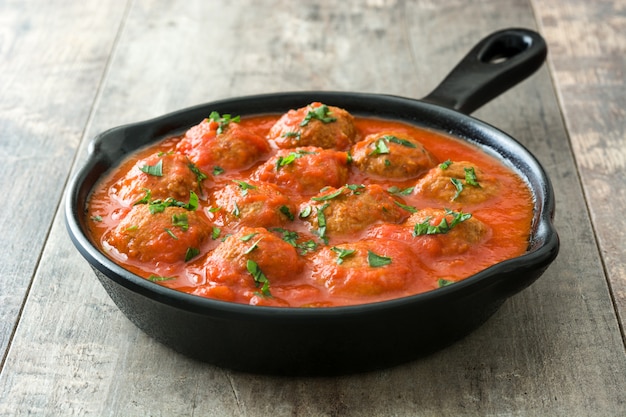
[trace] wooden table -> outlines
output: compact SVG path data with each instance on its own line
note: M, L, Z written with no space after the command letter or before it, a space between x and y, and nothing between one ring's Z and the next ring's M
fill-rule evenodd
M231 1L123 0L43 1L0 1L0 184L2 212L0 222L0 415L175 416L179 415L304 416L445 416L468 415L626 416L626 362L624 329L626 324L626 192L626 133L626 3L622 0L483 0L471 2L457 0ZM190 360L158 344L134 327L115 307L71 243L65 229L61 205L68 180L85 159L88 141L104 129L220 98L266 92L319 89L386 93L419 98L427 94L476 41L492 31L513 26L536 29L546 37L550 50L547 65L529 79L473 114L513 135L536 154L552 178L557 197L556 223L563 243L559 257L539 281L511 299L481 328L455 345L428 357L387 370L335 378L279 378L233 372Z

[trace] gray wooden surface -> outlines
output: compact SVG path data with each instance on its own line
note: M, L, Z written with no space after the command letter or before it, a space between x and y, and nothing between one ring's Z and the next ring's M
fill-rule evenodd
M620 210L626 203L624 132L626 25L625 1L545 0L462 0L272 1L49 1L0 1L0 191L2 195L0 279L0 416L28 415L161 416L196 415L275 416L419 416L468 415L611 416L626 415L626 359L623 330L626 311L626 221ZM537 29L546 37L550 49L548 64L531 78L477 111L474 115L510 133L534 152L548 171L557 194L557 225L563 246L557 260L537 283L508 301L490 321L462 341L431 356L387 370L335 378L279 378L239 373L188 360L155 342L136 329L114 306L66 235L60 206L68 177L85 159L88 140L102 130L214 99L265 92L318 89L387 93L419 98L427 94L473 44L488 33L511 25Z

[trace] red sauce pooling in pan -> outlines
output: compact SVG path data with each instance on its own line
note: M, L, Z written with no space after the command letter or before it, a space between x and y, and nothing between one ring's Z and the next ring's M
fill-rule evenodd
M318 102L285 114L238 118L214 113L179 137L172 137L136 153L108 173L95 187L88 203L86 220L94 243L117 264L158 284L202 297L255 305L317 307L361 304L408 296L455 283L499 262L523 254L527 248L533 213L533 195L520 177L500 161L467 142L401 122L355 117L345 110Z

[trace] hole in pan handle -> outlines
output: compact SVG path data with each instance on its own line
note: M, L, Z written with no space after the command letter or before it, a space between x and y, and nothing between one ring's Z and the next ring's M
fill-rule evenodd
M469 114L499 95L528 77L541 67L547 55L547 46L545 40L537 33L531 30L520 28L509 28L492 33L483 39L474 47L470 51L432 92L421 100Z

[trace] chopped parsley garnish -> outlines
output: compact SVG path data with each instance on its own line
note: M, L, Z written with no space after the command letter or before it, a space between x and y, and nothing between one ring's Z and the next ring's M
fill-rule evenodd
M368 250L368 263L370 267L380 267L388 265L392 263L392 259L389 257L382 256Z
M331 247L332 251L338 254L338 257L336 261L337 264L342 264L345 258L346 258L354 254L357 251L354 249L346 249L335 247Z
M330 200L337 197L342 194L344 188L340 188L335 191L329 194L317 197L312 197L311 200L316 201L325 201Z
M316 119L326 124L328 123L335 122L337 119L331 116L330 110L327 105L322 105L318 107L308 111L308 112L303 120L300 124L301 127L307 126L312 119Z
M218 166L214 166L213 170L212 172L214 176L218 176L224 173L225 171L224 169Z
M465 174L465 180L466 184L471 185L475 187L480 187L480 184L478 183L474 167L469 167L471 168L464 168Z
M246 255L250 253L256 249L258 248L258 244L263 238L261 237L248 248L244 253Z
M387 191L392 194L397 195L406 196L410 195L413 191L415 187L409 187L404 189L400 189L400 188L396 186L393 186L389 188L388 187Z
M173 239L178 240L178 237L170 230L172 229L167 228L163 229L165 230L167 234L171 236Z
M194 164L190 162L189 162L188 166L191 171L196 175L196 178L199 184L204 180L208 178L208 176L204 173Z
M175 277L167 277L155 275L150 275L147 279L153 282L158 282L174 280L177 278Z
M390 152L389 148L387 145L388 142L383 138L381 138L376 141L374 145L374 150L368 155L372 155L389 154Z
M246 242L250 240L259 233L255 232L253 233L252 233L245 235L240 238L241 241Z
M240 122L240 116L233 117L229 114L220 115L217 111L212 111L207 120L210 120L218 123L218 127L216 131L218 135L222 133L227 126L232 122L236 123Z
M456 212L446 209L445 212L446 215L452 215L453 217L452 221L448 223L447 219L444 217L438 225L434 226L430 224L431 216L427 217L422 223L416 223L414 227L413 236L440 234L445 234L447 233L459 224L473 217L470 213Z
M160 177L164 176L163 175L162 165L163 161L159 159L159 162L154 165L145 165L139 168L141 171L149 175Z
M454 186L456 190L455 194L452 199L452 201L456 200L460 195L464 188L463 184L462 183L459 179L455 178L451 178L450 180Z
M284 215L291 221L295 220L294 219L294 215L291 212L288 206L284 205L282 205L279 209L280 212Z
M289 244L294 247L301 250L299 254L304 255L308 252L316 251L317 247L317 243L312 240L300 243L297 242L299 236L297 232L284 229L280 228L274 228L271 230L282 234L282 239Z
M261 270L258 265L255 261L248 259L246 265L247 271L251 274L257 287L261 286L261 295L267 297L271 297L270 286L269 280L267 278Z
M198 207L199 201L198 197L196 193L192 191L190 193L190 198L188 203L181 202L173 198L169 197L163 200L162 199L158 199L150 201L151 195L150 190L144 189L146 191L146 195L140 200L135 203L135 205L142 204L148 204L148 207L151 214L154 214L162 212L168 207L179 207L184 208L191 211L195 211Z
M406 205L397 201L394 200L394 203L401 208L411 213L415 213L419 210L418 209L412 206Z
M389 142L398 144L407 147L412 148L416 148L415 144L405 139L399 138L395 136L391 135L386 135L382 137Z
M310 216L312 212L312 207L308 205L304 207L303 207L299 214L299 217L304 219Z
M196 248L192 247L189 247L186 252L185 257L185 262L188 262L195 257L200 254L200 250Z
M98 215L93 215L95 216L91 216L91 220L95 222L102 222L103 220L102 216Z
M241 194L242 196L246 196L248 194L248 190L252 189L256 189L257 187L246 182L238 180L233 180L233 182L237 183L239 186L241 190Z
M361 190L365 188L365 185L359 184L346 184L344 187L350 190L355 195L356 195L360 194Z
M301 137L301 132L291 131L289 131L282 134L281 137L290 138L295 138L296 141L299 141Z
M291 152L287 155L283 157L284 156L279 156L276 163L276 169L277 171L281 168L292 163L297 159L301 158L305 155L316 154L316 152L312 152L301 150L295 152Z
M218 239L221 233L221 229L219 227L213 226L212 229L212 235L211 235L213 240L214 240Z
M441 170L445 170L449 168L449 167L453 162L449 159L439 165L439 167Z
M183 231L187 231L189 227L187 214L183 214L185 213L179 215L175 214L172 215L172 224L173 226L181 228Z
M324 212L324 210L329 206L329 202L323 205L323 206L318 208L317 211L318 229L314 232L319 238L323 240L325 244L328 244L328 239L326 235L326 218Z
M385 135L380 138L374 143L374 150L368 155L376 155L389 154L390 150L388 146L389 143L393 143L401 145L407 147L412 148L416 148L415 144L405 139L399 138L393 135ZM385 163L387 166L391 165L389 161L385 159Z
M448 280L441 278L440 277L437 281L438 287L440 288L448 286L454 283L454 281Z
M240 216L240 210L236 202L235 201L234 206L232 213L233 216L238 217Z

